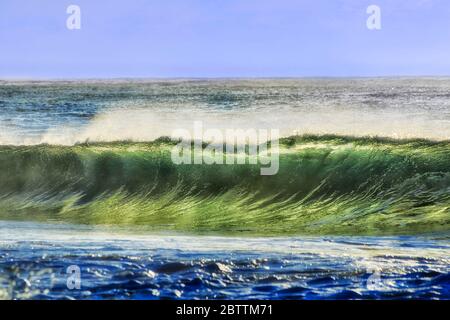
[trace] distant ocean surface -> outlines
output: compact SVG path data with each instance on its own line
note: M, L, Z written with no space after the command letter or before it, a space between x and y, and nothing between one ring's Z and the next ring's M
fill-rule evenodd
M450 135L450 78L391 79L378 78L374 79L326 79L244 80L141 80L41 82L24 81L18 82L0 81L0 144L19 144L54 143L70 144L86 141L108 141L121 140L148 141L163 136L170 136L174 128L191 128L194 121L203 121L206 127L223 128L278 128L284 136L307 133L409 138L447 139Z
M153 299L165 298L288 299L357 299L396 298L449 299L450 163L450 78L394 79L177 80L0 81L0 298L72 298L95 299L112 298ZM177 129L192 130L195 121L201 121L206 129L280 129L279 173L273 176L260 176L259 165L175 165L169 154L175 142L167 138ZM73 291L66 287L67 266L80 266L82 276L82 289Z

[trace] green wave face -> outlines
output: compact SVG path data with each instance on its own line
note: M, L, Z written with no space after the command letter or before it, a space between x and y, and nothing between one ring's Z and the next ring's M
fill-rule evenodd
M271 176L260 176L260 165L174 165L169 154L174 143L164 139L149 143L124 142L84 144L67 147L43 145L39 146L0 146L0 217L4 219L47 220L91 224L136 225L159 230L277 235L282 234L409 234L450 230L450 141L434 142L422 140L403 141L331 136L303 136L283 139L280 144L280 166L278 174Z

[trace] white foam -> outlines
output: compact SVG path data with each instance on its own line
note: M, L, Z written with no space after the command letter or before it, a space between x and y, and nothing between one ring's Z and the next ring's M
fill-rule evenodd
M205 129L217 129L221 130L232 129L279 129L281 136L288 136L296 134L332 134L362 136L377 136L397 138L423 138L435 140L445 140L450 138L450 120L442 119L429 119L424 115L407 115L399 111L381 112L377 111L337 110L327 112L323 110L311 111L277 108L271 109L266 108L259 110L231 111L209 111L192 109L163 111L159 110L131 109L118 109L99 114L84 126L62 126L51 128L41 135L29 135L4 131L0 132L0 144L29 145L45 143L50 144L72 145L78 142L93 141L102 141L106 142L123 140L142 141L151 141L162 136L171 136L175 130L182 129L193 131L194 121L201 121Z

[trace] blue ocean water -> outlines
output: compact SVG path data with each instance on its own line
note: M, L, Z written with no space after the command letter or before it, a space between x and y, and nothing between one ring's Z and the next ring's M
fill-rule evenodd
M226 237L205 235L149 234L137 230L23 222L0 222L0 294L1 298L28 299L386 299L450 299L450 239L442 236L410 237L287 237L266 238ZM79 267L80 288L74 288L71 270Z
M248 79L232 80L228 79L206 80L199 79L157 80L134 80L34 81L0 81L0 144L72 144L76 142L92 141L135 140L148 141L163 136L170 136L174 129L191 128L194 121L202 121L206 127L219 128L278 128L281 134L287 136L297 133L387 136L397 138L410 138L447 139L450 135L450 78L360 78L356 79Z

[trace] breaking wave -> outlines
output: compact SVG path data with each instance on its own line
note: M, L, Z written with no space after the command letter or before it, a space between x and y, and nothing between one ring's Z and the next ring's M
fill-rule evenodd
M161 230L196 232L240 233L273 235L280 234L411 234L450 230L450 141L403 140L325 135L305 135L285 138L280 141L280 166L278 174L273 176L260 176L260 165L174 165L169 153L176 142L164 137L151 142L133 142L129 141L85 143L68 146L48 145L20 146L0 146L0 217L7 219L59 221L89 224L130 225Z

